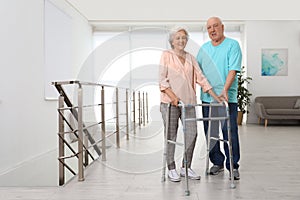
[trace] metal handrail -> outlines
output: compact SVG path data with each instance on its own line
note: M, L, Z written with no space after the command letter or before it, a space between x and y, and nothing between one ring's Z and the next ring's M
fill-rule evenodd
M71 172L73 175L77 175L70 165L66 163L66 160L70 158L77 158L78 160L77 166L78 170L78 181L84 181L84 167L89 166L89 158L93 161L101 156L103 161L106 161L106 138L116 135L116 145L118 149L120 146L120 130L126 129L126 139L129 140L129 131L135 131L136 119L135 113L138 112L138 122L139 126L144 125L148 122L148 116L143 116L148 113L148 97L147 93L142 93L143 98L141 98L140 91L138 91L139 98L136 102L135 97L136 91L132 91L127 88L119 87L97 83L83 82L76 80L71 81L62 81L52 82L52 83L60 94L58 98L58 109L57 107L59 124L58 132L59 140L59 185L65 184L65 168ZM84 86L90 86L98 88L101 87L101 102L99 103L83 105L83 94ZM84 108L92 108L98 106L101 110L101 120L97 120L92 124L86 126L83 120L84 112L85 114ZM77 85L77 89L75 88L74 96L77 96L77 105L74 106L64 88L66 85ZM105 102L105 88L115 89L115 99L111 102ZM106 119L105 115L106 105L115 106L116 115L109 119ZM101 134L101 139L95 140L89 128L94 127L95 126L99 126ZM69 134L73 134L76 136L77 148L70 144L75 141L69 141L64 137ZM114 120L115 126L115 130L111 131L106 131L106 122ZM71 122L65 115L66 112L70 112L75 120L77 128L74 128ZM121 90L126 92L126 96L125 100L120 100L119 93ZM125 125L120 123L120 115L125 116ZM72 153L71 155L65 155L65 145ZM125 112L119 113L120 103L125 108ZM97 153L97 157L93 157L92 149ZM65 130L65 124L66 124L71 131ZM98 146L98 145L101 141L101 151ZM130 120L130 115L133 114L132 120ZM129 102L133 102L132 107ZM137 102L138 106L135 105ZM133 128L131 128L133 123Z

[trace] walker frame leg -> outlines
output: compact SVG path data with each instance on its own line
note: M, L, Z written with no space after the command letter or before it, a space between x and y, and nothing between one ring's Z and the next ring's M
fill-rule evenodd
M164 141L163 156L163 160L162 173L161 182L165 182L166 180L166 168L167 162L166 164L167 160L166 162L167 156L167 149L168 141L167 137L169 129L169 124L171 109L171 104L168 104L166 120L165 124L166 123L164 134Z
M230 169L230 178L231 182L230 186L232 189L236 188L234 181L233 170L233 158L232 143L231 130L230 121L229 108L227 105L226 109L226 113L228 118L227 121L228 140L227 143L228 143L229 153Z
M187 156L186 139L186 119L185 121L186 115L186 110L184 104L182 107L182 119L183 129L184 141L183 145L184 153L184 160L185 174L186 186L185 195L188 196L190 195L189 186L188 170L187 163L188 163Z
M208 130L206 136L207 148L206 163L205 172L206 176L208 176L210 172L209 171L209 157L210 147L211 135L210 137L211 129L211 120L208 120ZM212 112L211 106L209 106L209 118L211 118L211 110Z
M211 110L212 112L212 106L216 106L218 104L212 105L214 104L205 105L208 106L209 106L209 115L208 119L206 119L208 122L208 129L206 137L207 144L207 148L206 167L206 175L210 174L209 173L208 169L209 167L209 153L211 144L210 143L212 138L211 135L211 121L214 120L223 120L227 121L227 129L228 139L226 140L219 139L213 138L218 141L227 143L229 151L229 157L230 167L229 171L230 175L230 188L236 188L234 181L233 172L233 159L232 142L231 131L230 122L229 107L227 102L223 102L224 105L226 109L226 115L225 117L221 117L217 116L218 117L212 117ZM203 103L202 105L205 106Z

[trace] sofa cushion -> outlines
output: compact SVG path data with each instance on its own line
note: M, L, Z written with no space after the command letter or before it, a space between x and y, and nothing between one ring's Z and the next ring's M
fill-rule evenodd
M297 100L294 106L295 109L300 109L300 99L297 99Z
M266 109L266 113L270 115L300 115L300 109Z

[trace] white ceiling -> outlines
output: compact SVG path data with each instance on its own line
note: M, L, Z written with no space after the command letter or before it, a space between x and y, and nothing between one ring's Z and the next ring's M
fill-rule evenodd
M175 0L153 0L149 1L141 0L63 0L66 2L85 18L94 28L94 30L105 30L106 28L110 30L118 29L127 30L129 25L131 27L142 25L143 26L148 25L168 27L174 26L174 24L184 24L190 30L203 30L206 21L206 17L199 18L194 16L176 15L180 12L176 10L183 10L182 5L178 6L178 4L170 3ZM243 24L243 21L231 20L226 20L227 26L226 28L234 29L235 30L240 28L239 24ZM161 1L160 5L157 5L157 1ZM183 5L187 5L186 1ZM188 1L194 1L192 0L185 0ZM160 11L164 9L164 12Z
M193 21L197 22L206 21L207 18L214 15L220 16L224 21L261 20L299 20L300 16L298 0L275 1L269 1L253 0L249 1L231 0L217 0L213 1L203 0L187 0L181 1L177 0L60 0L66 2L75 9L91 23L100 22L108 22L108 23L124 21L124 22L139 21L143 22L178 21Z

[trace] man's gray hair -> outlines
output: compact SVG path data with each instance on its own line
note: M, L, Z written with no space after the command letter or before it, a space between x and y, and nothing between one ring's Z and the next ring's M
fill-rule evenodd
M216 16L215 16L208 18L207 21L211 19L216 19L220 22L221 26L223 23L220 17Z

